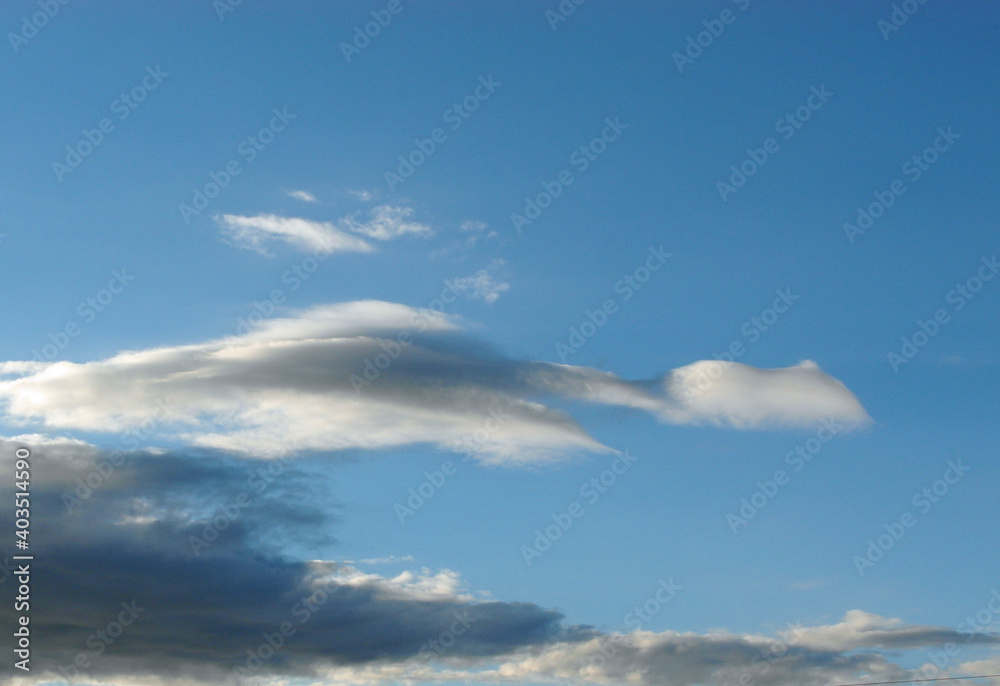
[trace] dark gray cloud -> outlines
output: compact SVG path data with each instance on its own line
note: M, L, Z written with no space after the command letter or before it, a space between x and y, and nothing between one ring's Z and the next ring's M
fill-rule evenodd
M496 656L527 645L590 637L590 629L564 626L561 613L525 603L486 602L463 595L447 576L392 580L329 563L289 559L282 551L307 551L330 545L334 506L320 488L325 481L289 461L269 483L253 476L277 463L204 454L130 454L99 482L93 476L110 455L98 452L74 459L51 459L43 446L33 448L33 523L32 630L35 636L34 673L75 673L71 666L78 655L86 656L85 676L121 677L126 674L175 675L217 682L227 676L286 621L296 630L261 668L260 674L309 674L321 664L351 665L379 660L397 661L435 654L427 645L458 626L463 632L450 651L453 655ZM133 601L140 610L136 619L110 645L95 637ZM13 626L12 602L16 584L9 578L1 585L0 625ZM11 521L9 479L5 477L2 521ZM13 672L9 650L2 655L4 673ZM89 478L93 489L80 488ZM4 558L16 553L4 548Z

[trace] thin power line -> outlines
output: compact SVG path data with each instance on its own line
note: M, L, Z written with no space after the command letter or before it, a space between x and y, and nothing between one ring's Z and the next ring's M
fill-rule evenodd
M941 681L986 678L995 678L1000 677L1000 674L994 674L992 675L962 676L954 677L945 677L922 679L893 681L871 682L862 683L842 684L836 686L881 686L889 684L899 684Z

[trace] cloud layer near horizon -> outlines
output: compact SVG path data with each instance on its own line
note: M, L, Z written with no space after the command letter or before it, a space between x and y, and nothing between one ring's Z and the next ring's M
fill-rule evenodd
M25 437L21 440L0 439L0 451L10 455L16 446L30 445L33 455L33 583L45 592L32 607L33 673L10 682L28 684L60 679L81 655L79 682L115 684L236 684L233 668L254 665L249 683L285 683L296 676L318 684L387 683L393 679L431 682L631 684L645 686L754 683L758 686L823 686L854 681L917 678L881 653L941 646L951 642L991 655L1000 637L905 622L853 609L837 622L810 626L795 625L774 635L752 633L651 631L622 618L632 631L607 631L567 623L562 613L533 603L497 600L488 593L468 591L456 571L417 569L383 575L328 560L296 560L281 554L290 548L328 550L337 506L325 480L309 470L321 462L288 462L265 483L251 478L262 464L250 458L221 458L217 455L129 453L108 473L108 455L73 441ZM142 612L112 643L94 639L132 601ZM0 622L12 626L15 585L7 575L0 576ZM267 635L274 636L284 621L296 630L276 651L260 651ZM96 473L106 474L82 500L74 501L80 479ZM0 473L0 495L11 494L13 471ZM205 547L191 544L214 526L219 534ZM10 517L13 497L2 497L0 514ZM235 517L219 519L234 502L244 503ZM0 659L6 674L13 672L9 650ZM250 650L266 659L248 662Z
M231 450L269 457L302 450L373 449L423 444L464 452L488 461L527 462L551 459L579 450L608 451L564 411L546 403L578 401L637 409L671 423L711 423L741 428L812 425L823 418L855 426L870 420L851 391L810 362L784 369L762 370L743 365L700 361L648 381L630 381L592 368L510 359L465 335L455 318L382 301L360 301L316 307L287 318L267 320L246 334L195 344L122 352L108 359L84 363L0 363L0 388L0 399L6 420L35 430L121 432L152 422L158 436L195 446Z

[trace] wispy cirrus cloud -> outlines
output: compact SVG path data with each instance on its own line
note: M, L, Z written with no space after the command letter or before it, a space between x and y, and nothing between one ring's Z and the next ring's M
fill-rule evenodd
M478 299L490 304L494 303L501 294L509 290L510 284L497 279L494 273L504 266L504 260L496 260L488 267L480 270L471 276L457 278L451 281L453 287L470 299Z
M829 579L819 578L814 578L812 579L808 579L796 581L790 584L789 587L791 590L802 591L808 591L823 587L829 584Z
M824 418L856 426L870 421L862 405L846 387L810 362L783 369L763 370L736 364L721 371L711 387L703 390L691 368L710 363L699 362L650 380L631 381L597 369L507 358L465 335L455 318L382 301L361 301L316 307L286 318L269 320L246 336L222 338L200 343L123 352L107 359L85 363L62 362L24 367L21 363L0 363L0 368L21 373L0 382L0 403L5 419L39 431L120 432L158 416L160 436L192 445L269 456L281 455L289 446L310 451L374 449L423 444L471 453L482 460L517 463L554 459L577 451L609 451L564 411L549 405L553 402L578 401L645 411L664 422L682 424L710 423L740 428L813 425ZM170 414L162 418L157 399L170 397ZM483 428L491 412L503 418L487 431Z
M409 220L413 213L413 208L384 205L379 205L372 209L365 220L358 219L362 213L356 213L342 219L339 224L343 229L375 240L386 241L406 235L429 236L434 233L430 226Z
M336 223L316 221L297 217L285 217L272 214L262 214L250 216L227 214L214 218L225 236L237 246L268 255L267 245L273 242L282 241L303 251L325 254L344 252L372 253L376 248L364 238L383 242L409 235L427 237L434 233L430 226L411 220L412 208L383 205L374 208L365 215L359 212L339 219Z
M488 239L496 238L500 235L495 231L487 231L488 226L485 222L474 220L468 220L459 225L459 230L466 235L464 246L470 248L475 245L483 238Z
M313 203L317 202L317 198L311 192L303 190L293 190L285 192L287 196L306 202Z
M267 255L266 244L272 241L279 240L305 251L326 254L341 252L356 252L369 253L374 251L373 246L358 237L348 234L329 223L312 221L300 218L291 218L268 214L245 216L225 214L215 219L225 234L237 245Z
M361 189L359 190L349 190L348 193L357 200L363 202L370 202L376 199L378 195L376 191Z
M384 557L366 558L359 561L362 564L390 564L404 562L412 562L414 559L412 555L399 556L392 555ZM345 561L345 564L354 564L350 561Z

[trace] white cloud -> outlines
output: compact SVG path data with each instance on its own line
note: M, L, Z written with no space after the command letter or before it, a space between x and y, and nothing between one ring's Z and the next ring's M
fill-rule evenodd
M45 368L47 363L39 361L12 361L10 362L0 362L0 376L19 376L28 373L39 371Z
M376 240L385 241L409 234L420 236L429 236L434 232L429 226L408 220L413 213L413 208L379 205L372 209L366 221L359 221L357 213L344 218L340 221L340 225L344 230L359 234Z
M125 652L110 653L88 673L92 681L107 684L215 684L232 682L233 655L244 655L288 610L291 599L321 593L322 610L310 615L308 628L282 647L283 663L263 661L253 668L255 680L274 685L299 681L340 686L385 683L576 684L602 686L703 686L707 684L755 684L759 686L830 686L847 683L918 679L922 675L891 661L909 650L931 655L951 643L981 650L967 662L931 674L950 677L956 670L996 674L998 636L983 632L972 635L955 628L911 624L859 610L848 611L838 623L811 626L795 625L775 634L735 633L720 628L703 633L646 630L647 616L630 610L621 620L630 631L609 632L567 623L564 614L529 602L508 602L469 588L457 571L417 568L389 576L361 570L349 563L327 560L292 562L267 556L242 536L218 554L191 554L183 540L217 513L218 503L242 488L248 464L215 464L199 474L198 458L177 456L177 469L164 469L165 461L138 454L118 468L123 472L94 490L89 519L60 510L50 513L55 598L31 618L51 638L25 684L59 680L54 669L77 651L92 627L78 619L118 606L119 598L136 596L157 615L156 631L131 634ZM38 498L54 499L75 481L80 472L46 459L50 445L37 446ZM240 518L248 533L262 534L285 521L298 526L305 511L281 508L261 512L251 508ZM224 586L228 593L192 594L192 589ZM112 570L111 574L78 575L80 567ZM227 624L225 635L211 632L221 621ZM337 324L343 332L352 328L343 316ZM156 681L152 674L170 674L170 680ZM8 471L0 479L10 484L14 474Z
M20 423L37 431L72 430L119 433L153 419L163 440L272 457L296 450L376 449L426 443L491 461L519 463L556 459L574 451L609 451L567 415L544 404L545 399L560 398L643 409L668 422L726 424L740 428L770 424L807 426L825 418L851 424L865 423L869 418L851 391L811 363L785 369L761 370L738 364L725 369L712 387L689 399L681 390L698 380L691 370L710 362L695 363L653 381L632 382L597 369L500 358L466 336L451 317L387 302L363 301L316 307L284 319L271 319L245 336L211 340L203 343L123 352L108 359L86 363L59 362L27 366L8 363L0 368L19 377L0 380L0 398L8 423ZM401 347L397 342L401 330L410 336Z
M467 236L464 242L465 248L470 248L476 245L483 236L488 240L500 236L496 231L485 232L489 225L480 221L466 221L459 226L460 231L464 232Z
M488 594L481 593L474 595L466 590L459 574L454 571L445 569L434 572L425 567L417 572L407 570L393 577L388 577L362 571L348 565L330 561L315 561L311 563L313 571L312 582L317 585L332 583L342 587L371 587L380 599L401 599L422 601L445 600L464 602L472 602Z
M19 447L28 447L33 450L37 448L44 449L46 460L54 460L71 464L83 464L94 459L100 452L97 447L85 441L67 437L33 433L17 435L10 437L0 436L0 445L4 450L5 454L11 454Z
M266 244L278 239L304 251L326 254L341 252L374 252L375 248L360 236L380 241L387 241L407 235L413 235L425 237L434 234L430 226L409 220L413 213L412 208L379 205L368 212L366 219L361 219L358 212L339 219L336 223L312 221L307 219L266 214L247 216L226 214L214 219L224 233L235 245L267 255Z
M955 666L955 670L962 675L975 674L995 675L1000 674L1000 656L994 656L990 658L982 660L967 661ZM987 680L987 683L1000 684L1000 678L994 677ZM925 668L930 673L935 673L932 668L937 666L929 664Z
M272 240L283 240L294 246L306 251L327 254L338 252L371 252L375 249L363 240L342 231L329 223L324 223L298 218L288 218L268 214L253 216L226 215L216 217L216 221L222 229L238 246L254 250L262 254L267 254L264 244Z
M510 289L510 284L496 279L491 272L496 270L504 264L503 260L496 260L488 268L480 270L471 276L454 279L450 282L454 289L460 292L470 299L479 299L489 304L495 302L501 294Z
M899 650L946 642L952 640L957 631L951 628L920 625L906 625L900 618L889 618L859 610L851 610L845 614L841 622L835 624L815 627L798 627L778 633L787 642L818 650L841 651L876 648Z
M389 555L391 556L360 559L360 563L365 564L384 564L404 562L412 562L414 559L412 555L401 556Z
M795 635L734 634L723 630L706 633L637 630L629 633L598 634L588 640L562 641L521 649L500 657L475 660L463 655L452 658L446 654L434 664L418 660L399 662L382 661L359 666L336 666L322 673L326 683L372 683L405 680L415 682L631 684L637 686L699 686L705 684L759 683L769 686L828 686L843 683L920 678L917 674L887 660L886 656L867 650L873 645L864 635L844 636L839 632L861 615L869 618L874 625L891 625L909 639L900 644L911 648L938 646L960 641L963 635L951 628L904 624L856 610L848 612L841 624L803 628ZM980 673L995 673L995 660L962 665ZM808 642L797 640L801 635L814 638ZM824 635L832 640L817 640ZM983 641L996 643L994 637Z
M760 369L743 364L720 361L700 361L675 370L666 379L666 391L674 402L663 409L664 416L671 421L682 423L704 423L727 424L739 428L750 428L773 424L797 425L819 421L826 417L844 417L856 423L867 423L870 419L858 400L841 382L823 372L814 362L806 360L793 367L777 369Z
M348 192L354 197L360 201L365 202L371 202L377 197L377 193L375 191L361 190L349 190Z
M317 202L317 198L310 192L303 190L286 191L286 194L290 197L306 202L314 203Z

